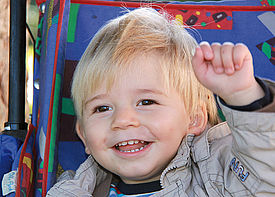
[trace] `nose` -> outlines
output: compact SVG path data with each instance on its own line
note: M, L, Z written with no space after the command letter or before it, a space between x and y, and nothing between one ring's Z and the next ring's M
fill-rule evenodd
M137 116L137 114L135 110L130 108L123 108L125 109L120 109L115 111L114 116L111 127L112 127L112 130L125 130L129 128L130 127L138 127L140 126L140 122Z

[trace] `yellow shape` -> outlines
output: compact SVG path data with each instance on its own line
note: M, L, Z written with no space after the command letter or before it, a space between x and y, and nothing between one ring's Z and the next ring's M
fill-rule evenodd
M32 183L33 175L33 171L31 169L30 178L30 183Z
M217 26L218 28L222 28L221 27L218 23Z
M196 14L198 15L202 14L198 11L196 11Z
M176 14L176 21L180 22L178 23L182 25L183 23L183 19L182 15L178 14L177 16Z
M33 174L33 170L31 168L31 158L25 157L23 159L23 163L27 165L27 166L30 170L30 183L32 183Z
M29 169L31 169L31 159L27 157L24 157L23 159L23 163L26 164Z

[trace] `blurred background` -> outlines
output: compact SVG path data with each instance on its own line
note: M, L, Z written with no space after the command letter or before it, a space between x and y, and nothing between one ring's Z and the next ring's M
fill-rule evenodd
M0 83L1 81L0 88L0 131L3 131L4 127L4 123L7 122L8 116L8 98L9 64L9 33L10 11L10 0L1 0L0 13ZM29 112L31 111L32 99L32 83L33 59L33 44L30 36L27 31L27 39L26 62L26 71L27 69L26 78L26 122L29 122ZM36 38L37 25L38 19L38 8L34 0L27 0L27 22L30 28L33 33L34 38Z

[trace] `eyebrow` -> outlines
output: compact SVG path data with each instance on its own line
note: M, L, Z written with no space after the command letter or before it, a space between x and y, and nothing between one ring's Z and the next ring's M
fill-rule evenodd
M134 91L135 93L140 94L156 94L166 96L168 95L163 92L157 89L138 89ZM98 100L103 99L109 96L109 94L99 94L95 96L85 102L85 106L89 103L95 100Z
M95 100L103 99L109 96L107 95L109 94L99 94L86 101L84 106L85 106L89 103Z
M167 94L157 89L137 89L136 92L139 93L143 93L156 94L160 95L167 96Z

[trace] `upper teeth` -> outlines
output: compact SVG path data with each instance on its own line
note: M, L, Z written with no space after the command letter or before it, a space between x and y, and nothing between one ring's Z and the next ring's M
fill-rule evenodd
M123 146L136 144L140 143L144 143L144 141L135 140L131 140L129 141L124 141L117 144L115 145L118 146Z

